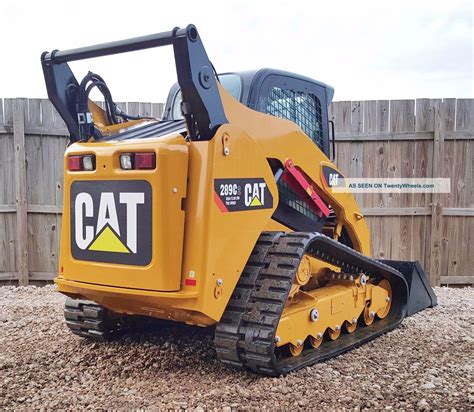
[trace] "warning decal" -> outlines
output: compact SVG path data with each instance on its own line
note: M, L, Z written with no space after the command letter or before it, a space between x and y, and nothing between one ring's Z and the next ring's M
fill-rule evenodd
M221 212L230 212L250 210L261 209L268 209L273 207L273 197L263 178L230 178L228 179L215 179L214 184L214 196L215 202Z

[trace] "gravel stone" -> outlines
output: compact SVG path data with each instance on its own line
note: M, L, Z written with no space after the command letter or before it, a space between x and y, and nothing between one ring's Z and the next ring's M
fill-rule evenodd
M424 384L420 387L423 389L433 389L437 386L432 382L428 382Z
M417 405L420 410L430 410L430 407L427 401L423 397L418 403L418 405Z
M44 287L0 287L0 409L158 409L221 410L254 409L381 410L472 410L474 394L474 346L474 288L455 289L435 288L440 304L406 319L399 328L371 342L338 357L279 378L270 378L228 369L216 360L213 344L213 328L205 329L172 322L155 331L125 336L117 342L105 343L89 342L70 333L64 323L62 312L65 298L51 285Z

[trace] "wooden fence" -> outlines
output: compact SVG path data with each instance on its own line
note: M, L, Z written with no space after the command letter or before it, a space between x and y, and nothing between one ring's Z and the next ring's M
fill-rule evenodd
M389 194L373 193L356 196L371 230L372 238L372 255L377 258L401 260L419 260L429 275L432 284L474 284L474 99L418 99L411 100L335 102L331 107L330 116L335 123L338 140L336 155L337 165L350 177L368 177L381 178L400 177L404 178L443 177L451 179L451 192L447 194Z
M337 137L336 159L339 167L349 177L451 177L451 194L370 194L356 195L371 230L373 256L386 259L420 260L429 274L432 284L474 284L474 99L417 99L417 100L337 102L330 107L330 117L335 122ZM57 266L62 204L62 171L67 132L63 123L47 99L0 99L0 281L18 281L21 285L33 281L50 281L55 275ZM161 116L163 104L141 103L120 103L131 114Z

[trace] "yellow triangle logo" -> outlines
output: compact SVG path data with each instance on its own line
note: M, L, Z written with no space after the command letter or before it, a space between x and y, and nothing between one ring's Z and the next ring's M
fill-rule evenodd
M255 196L254 197L251 202L250 205L251 206L262 206L262 204L258 198L259 197Z
M118 253L130 253L130 251L125 247L121 241L108 225L102 232L93 242L88 249L94 251L102 251Z

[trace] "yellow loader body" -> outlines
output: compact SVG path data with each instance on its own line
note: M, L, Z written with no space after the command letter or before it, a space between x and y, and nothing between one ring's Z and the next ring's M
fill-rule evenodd
M67 325L75 335L101 340L114 339L143 317L173 320L201 326L216 325L214 341L218 358L229 366L275 377L332 357L397 327L406 315L436 304L436 299L418 262L379 261L370 257L370 233L353 195L347 189L343 173L330 161L335 155L335 137L333 129L331 157L328 108L334 92L331 87L300 75L268 69L217 76L208 58L195 27L190 25L184 29L78 49L43 53L42 62L49 97L68 127L72 141L64 156L64 200L59 271L56 281L59 292L68 296L64 312ZM103 78L90 71L79 84L67 62L166 45L174 46L178 84L171 88L162 120L129 115L116 104ZM104 96L103 108L89 100L89 92L96 87Z

